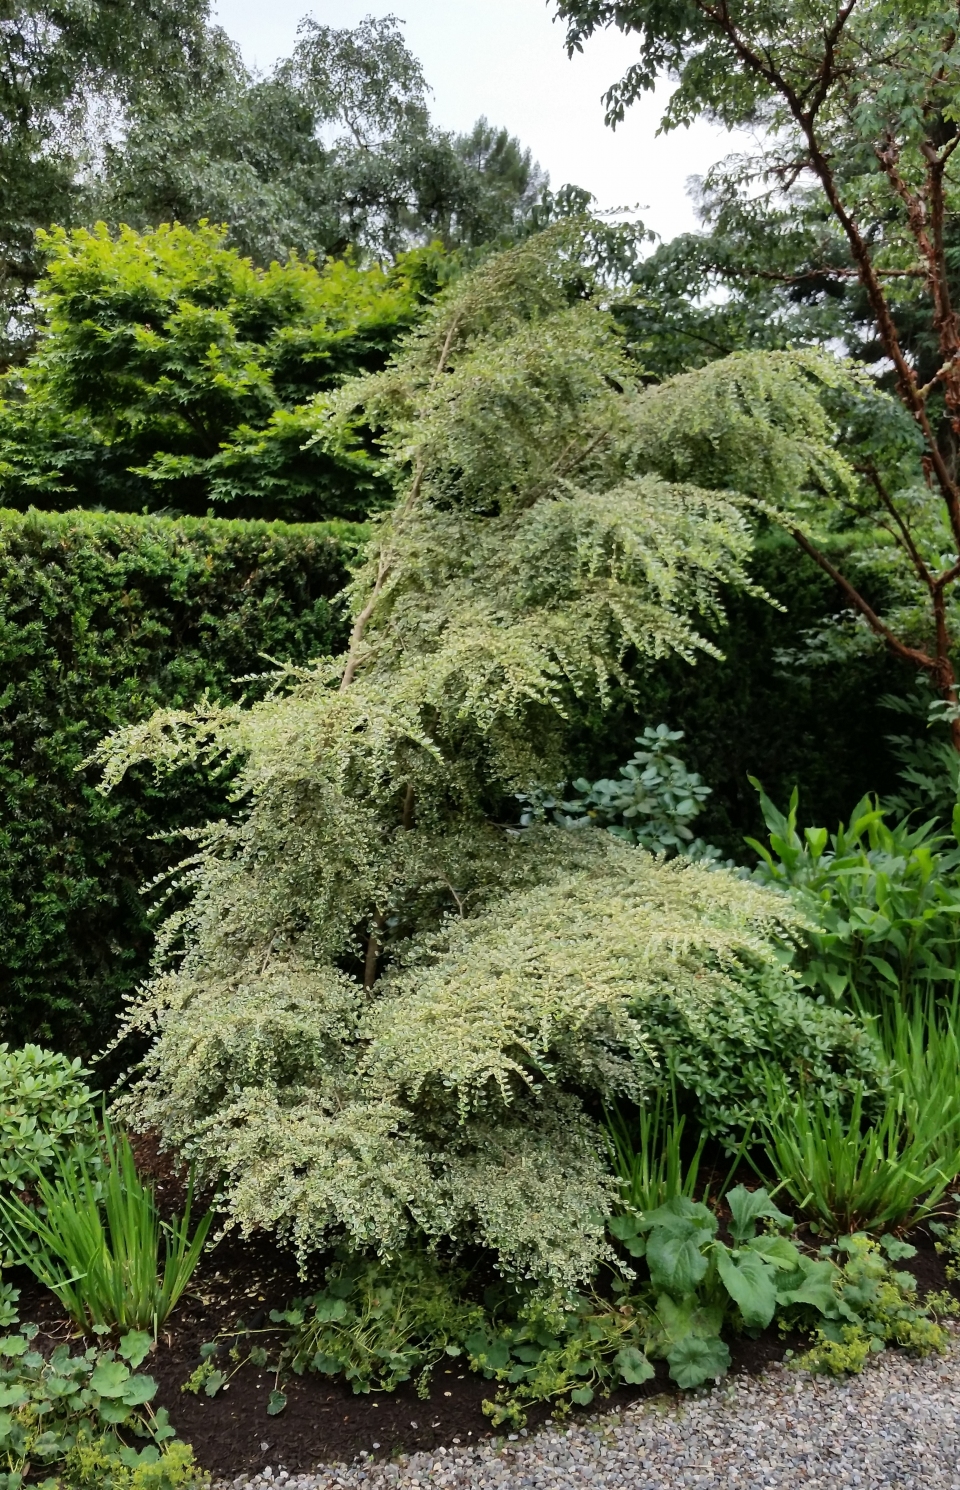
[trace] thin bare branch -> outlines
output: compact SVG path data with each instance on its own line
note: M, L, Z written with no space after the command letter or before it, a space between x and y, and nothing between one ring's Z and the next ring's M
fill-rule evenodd
M884 640L892 652L902 660L934 676L939 675L940 667L938 659L906 644L886 625L851 583L807 537L801 530L794 528L789 530L796 543L835 583L855 610L865 618L873 631Z

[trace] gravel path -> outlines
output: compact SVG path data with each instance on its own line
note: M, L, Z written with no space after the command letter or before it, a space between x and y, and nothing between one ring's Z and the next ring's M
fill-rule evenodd
M453 1446L381 1463L326 1466L309 1475L287 1476L279 1467L218 1485L214 1489L329 1490L406 1490L406 1486L448 1490L612 1490L612 1486L633 1490L727 1490L755 1490L772 1485L817 1490L846 1486L908 1490L960 1490L960 1348L955 1344L947 1356L916 1360L891 1351L876 1359L860 1377L834 1382L776 1366L759 1378L740 1378L682 1400L661 1397L641 1402L624 1411L468 1449Z

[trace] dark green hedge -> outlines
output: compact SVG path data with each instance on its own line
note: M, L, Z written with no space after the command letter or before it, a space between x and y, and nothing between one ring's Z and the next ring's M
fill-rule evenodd
M266 667L261 655L301 661L342 646L345 620L334 602L365 530L341 523L312 525L130 516L89 512L33 512L0 511L0 1039L39 1037L76 1052L94 1050L109 1033L119 1002L145 972L152 937L139 889L183 849L152 839L157 832L203 819L223 807L228 783L184 771L158 788L144 771L106 800L95 790L95 772L76 769L105 732L163 706L190 704L205 691L225 699L244 691L233 680Z

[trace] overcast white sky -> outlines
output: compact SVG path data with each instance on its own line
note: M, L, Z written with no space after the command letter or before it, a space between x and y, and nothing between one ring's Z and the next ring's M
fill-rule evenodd
M629 66L635 48L620 33L608 33L589 42L582 56L567 60L562 29L543 0L392 0L250 0L213 0L219 24L240 44L247 62L264 69L292 49L298 21L308 12L327 25L354 26L367 14L395 14L404 21L408 46L420 58L433 93L433 118L443 129L466 130L482 114L520 137L547 171L555 188L569 181L593 191L601 208L640 206L643 222L667 239L696 225L685 187L689 176L701 174L732 147L728 136L704 123L657 138L658 102L653 97L635 105L626 123L613 132L603 124L602 92Z

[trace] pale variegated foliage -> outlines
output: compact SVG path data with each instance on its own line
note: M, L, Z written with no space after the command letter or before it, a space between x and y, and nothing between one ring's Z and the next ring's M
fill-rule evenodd
M586 1107L618 1091L640 1096L652 1069L644 1033L644 1000L669 998L692 1010L729 1007L742 969L777 966L776 942L797 929L786 900L720 872L667 866L600 833L544 829L518 836L497 822L509 793L564 776L566 719L640 659L708 650L697 620L721 615L721 586L747 586L751 530L745 497L661 475L643 455L644 402L598 292L580 296L577 233L567 226L497 258L454 288L383 374L352 383L317 411L317 439L349 441L358 409L377 430L397 476L398 506L379 526L351 595L357 622L349 657L282 677L274 696L252 707L160 715L107 741L101 753L109 785L135 760L238 759L237 817L203 831L182 874L190 904L167 922L155 974L130 1022L155 1034L133 1110L224 1182L230 1213L243 1228L269 1227L292 1236L303 1255L342 1234L358 1245L394 1250L413 1232L491 1246L503 1267L549 1282L587 1277L600 1254L609 1185ZM819 480L827 434L800 418L790 455L795 483Z

